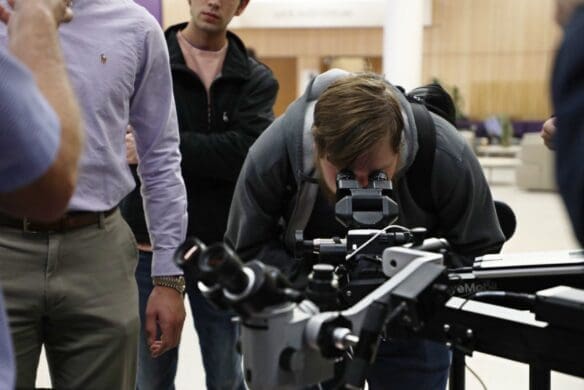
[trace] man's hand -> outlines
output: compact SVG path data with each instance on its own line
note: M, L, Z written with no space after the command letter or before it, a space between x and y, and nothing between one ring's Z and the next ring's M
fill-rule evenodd
M153 358L158 357L169 350L178 346L180 339L184 322L186 316L182 296L179 292L172 288L160 286L155 286L148 300L146 311L146 322L145 327L148 345ZM160 329L161 335L159 340L156 339L157 335L157 325Z
M556 124L555 122L556 118L552 117L545 121L541 130L540 135L543 139L545 145L551 150L555 150L554 141L554 137L556 130Z
M8 23L10 16L10 12L5 8L4 8L2 4L0 4L0 21L1 21L6 24ZM9 0L9 3L13 3L14 2Z
M39 6L45 8L54 18L56 25L68 22L72 20L73 14L71 6L72 4L72 0L8 0L8 3L11 9L8 9L0 5L0 21L8 24L13 12L19 12L27 7Z
M136 147L135 138L132 132L132 129L129 125L125 137L126 153L127 163L131 165L136 165L139 161L137 152Z

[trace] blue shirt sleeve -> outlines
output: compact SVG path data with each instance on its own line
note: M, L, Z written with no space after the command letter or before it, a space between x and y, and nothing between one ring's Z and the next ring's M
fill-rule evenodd
M563 199L574 229L575 234L580 243L584 248L584 160L583 156L584 146L584 53L582 49L584 42L584 6L580 6L574 13L564 32L564 37L557 54L552 80L552 86L554 109L557 120L557 131L554 137L554 143L556 147L556 177L560 193Z
M32 182L43 174L50 167L56 156L60 142L60 124L56 114L49 105L39 91L30 72L4 49L0 46L0 192L9 192L15 190Z
M2 291L0 288L0 387L8 389L13 389L15 385L15 366L14 362L12 341L9 332L8 318L7 317L4 304Z

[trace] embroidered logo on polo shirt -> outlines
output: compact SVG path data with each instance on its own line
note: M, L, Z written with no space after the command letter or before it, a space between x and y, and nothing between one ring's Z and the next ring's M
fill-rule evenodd
M107 60L107 58L105 54L103 53L101 54L100 55L100 60L102 64L106 64Z

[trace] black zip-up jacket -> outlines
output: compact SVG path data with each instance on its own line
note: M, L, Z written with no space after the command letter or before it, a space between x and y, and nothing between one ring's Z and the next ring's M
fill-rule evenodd
M188 196L188 235L198 237L207 243L221 241L225 232L229 209L236 181L249 148L259 135L270 125L274 118L273 107L278 90L278 84L269 68L249 56L243 43L235 34L228 32L228 49L220 76L214 80L210 88L210 105L203 82L186 64L176 36L178 32L186 27L186 22L170 27L165 33L169 51L174 93L181 141L182 169ZM149 243L138 186L122 203L122 212L135 234L138 242Z

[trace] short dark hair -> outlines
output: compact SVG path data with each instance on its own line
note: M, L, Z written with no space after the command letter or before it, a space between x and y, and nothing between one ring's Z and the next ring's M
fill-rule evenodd
M313 134L319 158L326 157L330 162L339 167L348 167L359 157L368 151L381 140L388 139L392 150L397 153L400 145L404 124L399 102L392 87L379 75L372 73L361 73L339 79L330 85L322 94L317 101L314 114Z

